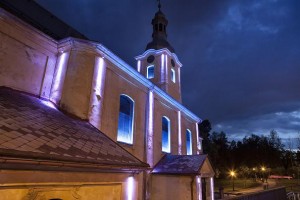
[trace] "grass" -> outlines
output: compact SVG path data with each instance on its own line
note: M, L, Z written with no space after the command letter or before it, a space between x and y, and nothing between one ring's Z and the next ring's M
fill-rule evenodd
M261 184L260 182L256 182L252 179L234 179L234 187L237 191L242 189L246 189L260 186ZM224 188L224 192L231 192L232 190L232 180L230 179L215 179L215 191L219 191L219 187L222 186Z

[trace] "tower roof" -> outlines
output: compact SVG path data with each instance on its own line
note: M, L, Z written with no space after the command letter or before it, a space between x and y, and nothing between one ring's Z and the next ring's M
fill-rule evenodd
M173 53L175 52L174 48L171 46L167 40L167 37L166 28L168 24L168 20L166 18L164 14L161 10L161 5L159 1L158 7L159 9L155 14L154 18L152 19L152 23L151 23L153 27L152 40L151 42L147 44L146 49L146 50L150 49L154 49L156 50L164 48L170 49L169 50Z

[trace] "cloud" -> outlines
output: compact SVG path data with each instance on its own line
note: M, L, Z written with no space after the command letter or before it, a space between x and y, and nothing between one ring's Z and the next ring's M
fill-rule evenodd
M287 134L297 131L299 124L299 119L292 116L294 112L298 113L300 105L300 91L299 77L300 71L300 11L300 0L251 0L247 1L235 0L222 1L212 0L192 0L188 2L180 0L163 1L162 10L170 21L167 29L169 41L175 49L177 55L183 64L182 71L182 87L183 103L191 110L202 118L207 118L215 125L217 130L222 130L234 137L240 138L249 133L267 133L272 129L276 129L283 137ZM124 0L118 3L107 0L99 1L95 0L85 1L36 0L40 3L68 23L92 39L102 43L132 66L136 65L134 56L141 54L150 40L152 32L151 21L157 9L155 1ZM283 113L282 117L275 113Z
M278 112L270 113L266 114L256 115L252 117L241 119L235 119L221 122L213 126L214 127L213 131L217 131L218 132L226 130L230 133L230 138L233 139L238 138L236 139L241 139L246 136L253 134L262 135L268 135L271 130L276 130L280 135L282 139L287 140L290 138L296 138L300 137L300 109L295 111L287 112Z

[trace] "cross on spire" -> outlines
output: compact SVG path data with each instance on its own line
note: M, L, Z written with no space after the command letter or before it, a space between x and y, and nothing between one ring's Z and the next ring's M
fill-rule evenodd
M157 0L158 4L159 11L161 8L161 1L159 0Z

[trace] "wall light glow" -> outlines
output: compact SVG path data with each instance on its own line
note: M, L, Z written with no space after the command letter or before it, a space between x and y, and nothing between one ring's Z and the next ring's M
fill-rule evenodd
M195 123L196 129L196 134L197 148L197 154L200 154L201 150L201 143L200 145L201 141L199 139L199 132L198 127L198 123Z
M181 78L180 71L181 71L179 67L178 69L178 81L180 86L181 82Z
M181 155L182 155L182 142L181 127L181 111L179 111L177 112L178 118L178 154Z
M137 71L140 72L141 68L141 62L142 61L138 60L137 65Z
M168 57L169 56L165 55L165 81L168 82L168 64L167 66Z
M56 103L60 100L63 86L63 83L66 71L69 54L68 52L64 53L63 53L59 56L55 71L54 78L53 76L53 81L51 90L50 99Z
M97 57L96 60L95 69L94 71L96 75L95 80L95 94L98 95L102 96L103 92L104 78L104 59L99 57Z
M161 56L161 82L164 83L165 81L165 76L166 78L165 73L165 56L163 53Z
M94 125L96 127L100 129L101 123L101 119L102 103L102 99L104 91L105 77L105 72L104 59L100 57L96 57L95 60L94 72L93 79L91 94L90 106L89 119L90 123Z
M202 192L201 177L199 176L196 177L197 183L197 187L198 199L201 200L202 200Z
M56 74L56 81L60 82L62 77L62 75L63 67L66 61L66 53L62 53L60 57L58 66Z
M148 104L149 102L148 109L148 121L147 142L147 161L148 163L152 168L153 164L153 125L153 116L154 104L154 100L153 91L150 90L149 92L148 99Z
M134 194L134 178L135 177L132 176L128 177L127 182L127 200L133 200Z
M49 101L44 100L41 100L40 99L41 103L50 108L57 110L56 106L51 102Z
M210 179L210 185L211 189L210 187L211 195L211 199L214 200L214 180L212 176Z

